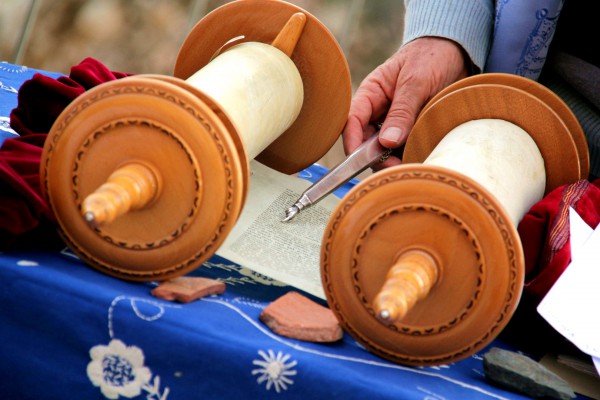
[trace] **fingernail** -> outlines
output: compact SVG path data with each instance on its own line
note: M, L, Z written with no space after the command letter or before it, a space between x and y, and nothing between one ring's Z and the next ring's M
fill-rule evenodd
M382 138L395 143L398 144L402 143L403 137L403 133L401 129L396 127L391 127L386 129L381 133L380 134L380 138Z

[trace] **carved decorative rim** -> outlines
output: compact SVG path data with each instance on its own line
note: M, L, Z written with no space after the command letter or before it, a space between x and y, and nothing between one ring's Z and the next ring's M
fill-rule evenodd
M470 300L467 304L462 313L445 323L420 329L414 329L409 326L399 323L388 325L387 328L400 334L425 336L430 335L434 335L448 330L457 325L457 323L467 317L470 312L479 299L483 280L485 262L478 239L467 225L458 216L447 210L437 207L425 207L420 205L410 204L403 204L402 206L396 207L381 213L374 218L368 223L366 228L362 231L354 247L351 266L354 289L366 310L375 318L376 313L363 292L361 283L359 280L359 266L358 257L361 249L369 239L370 233L386 218L395 216L405 212L426 212L434 214L451 222L457 226L466 235L475 255L478 260L478 270L477 281L472 295Z
M44 195L48 200L52 209L57 210L52 194L49 172L52 163L65 161L54 157L57 147L61 140L68 140L63 135L67 127L79 113L99 101L124 94L148 95L169 101L192 116L210 135L223 165L225 181L223 186L225 201L214 233L206 243L198 243L198 250L185 259L159 270L149 271L138 271L111 265L92 254L71 237L69 232L60 220L58 228L60 234L71 249L87 263L95 268L114 276L126 279L144 281L155 279L165 279L183 274L197 267L214 253L231 229L242 206L237 202L240 183L236 180L238 167L233 161L236 157L234 144L225 143L221 134L211 121L205 118L195 105L186 100L185 96L194 97L188 92L170 83L160 82L149 84L147 78L133 76L99 85L80 96L67 107L59 117L50 133L43 152L40 173ZM155 128L178 142L187 154L188 158L193 159L192 155L178 135L156 121L146 122L150 127ZM194 201L190 214L174 233L180 236L189 229L189 222L198 215L199 204ZM125 243L120 240L116 240L118 246L128 250L138 250L138 244ZM149 249L156 249L174 241L175 238L155 242L159 246L143 246ZM196 185L200 185L201 176L198 167L194 167ZM123 119L113 123L134 123L135 117ZM107 124L98 129L104 135L111 124ZM78 208L81 200L76 198Z
M193 156L188 148L182 140L174 133L166 127L158 122L147 119L122 118L114 120L94 131L83 143L73 163L72 180L74 200L78 210L82 210L82 201L85 200L80 194L79 184L80 180L79 173L81 169L81 164L84 162L89 149L93 146L96 140L113 132L115 128L133 126L140 126L153 129L174 141L184 154L194 172L194 183L196 187L196 193L191 202L191 206L185 217L179 226L174 230L162 238L150 242L146 241L144 242L134 243L118 238L112 236L100 227L94 228L95 232L105 241L119 247L134 250L146 250L155 249L169 244L180 237L185 232L192 222L198 211L200 204L200 194L202 189L201 172Z
M469 178L458 179L454 176L463 176L447 169L417 164L412 164L391 168L375 174L360 183L348 193L333 213L323 238L321 257L321 271L323 286L329 305L344 328L348 333L374 353L398 363L412 365L437 365L459 360L480 350L491 342L502 330L512 315L520 298L523 282L523 258L520 240L505 211L497 206L497 202L489 192ZM487 327L483 333L464 346L447 353L430 356L420 356L401 353L381 345L365 334L360 324L350 323L340 303L332 283L332 263L331 256L336 234L343 220L352 217L353 207L364 197L375 190L394 182L407 179L434 180L443 182L465 193L477 202L498 228L508 262L508 287L494 323ZM419 330L409 330L405 332L400 329L389 328L381 324L381 331L397 331L399 340L403 337L425 337L449 331L445 327L441 327L434 332L423 332ZM352 286L360 303L365 304L365 298L356 274L356 253L353 254L352 276ZM478 249L482 257L479 273L484 274L486 266L480 243L468 228L467 232L478 242L472 244L474 249ZM358 243L364 242L372 228L368 226L361 230ZM410 203L398 207L389 212L402 212L404 206L414 209L415 205ZM474 297L478 302L485 293L482 289ZM369 317L375 319L374 311L366 306ZM374 221L388 213L384 212L374 217ZM455 218L451 212L439 210L448 213L448 218ZM453 223L462 224L461 220L457 218ZM461 316L453 326L458 324L464 316ZM353 248L355 252L358 245Z

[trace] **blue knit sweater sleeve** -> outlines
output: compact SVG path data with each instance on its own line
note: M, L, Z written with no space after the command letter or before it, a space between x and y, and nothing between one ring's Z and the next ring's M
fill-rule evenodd
M453 40L462 46L475 66L482 70L484 65L491 45L492 31L494 20L494 9L493 0L405 0L406 12L403 45L419 37L428 36L444 37Z

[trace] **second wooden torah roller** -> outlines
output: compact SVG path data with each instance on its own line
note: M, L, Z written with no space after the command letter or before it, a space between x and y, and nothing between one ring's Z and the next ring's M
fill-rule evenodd
M108 274L131 280L162 280L189 272L214 254L237 220L248 190L249 159L255 159L284 173L294 173L314 163L328 151L343 129L349 108L351 89L348 67L342 51L332 35L317 19L294 5L276 0L241 0L220 7L201 20L188 36L180 51L175 68L175 77L139 75L103 84L81 95L59 116L48 137L41 163L42 186L59 223L60 233L70 247L88 264Z
M465 79L449 87L429 102L418 118L404 149L403 165L377 172L351 190L334 211L323 238L321 266L322 280L328 303L347 332L376 354L399 363L413 365L432 365L453 362L479 351L493 340L507 324L519 302L524 280L524 256L516 226L531 206L554 188L587 176L589 165L587 145L579 124L565 104L551 92L535 82L512 75L486 74Z

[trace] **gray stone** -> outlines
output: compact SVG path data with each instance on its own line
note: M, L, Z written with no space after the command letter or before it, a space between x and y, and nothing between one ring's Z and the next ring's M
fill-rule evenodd
M489 352L484 355L483 360L484 371L487 378L499 385L521 393L531 397L540 398L549 398L569 400L577 396L567 382L558 376L530 358L514 352L498 348L492 348Z

